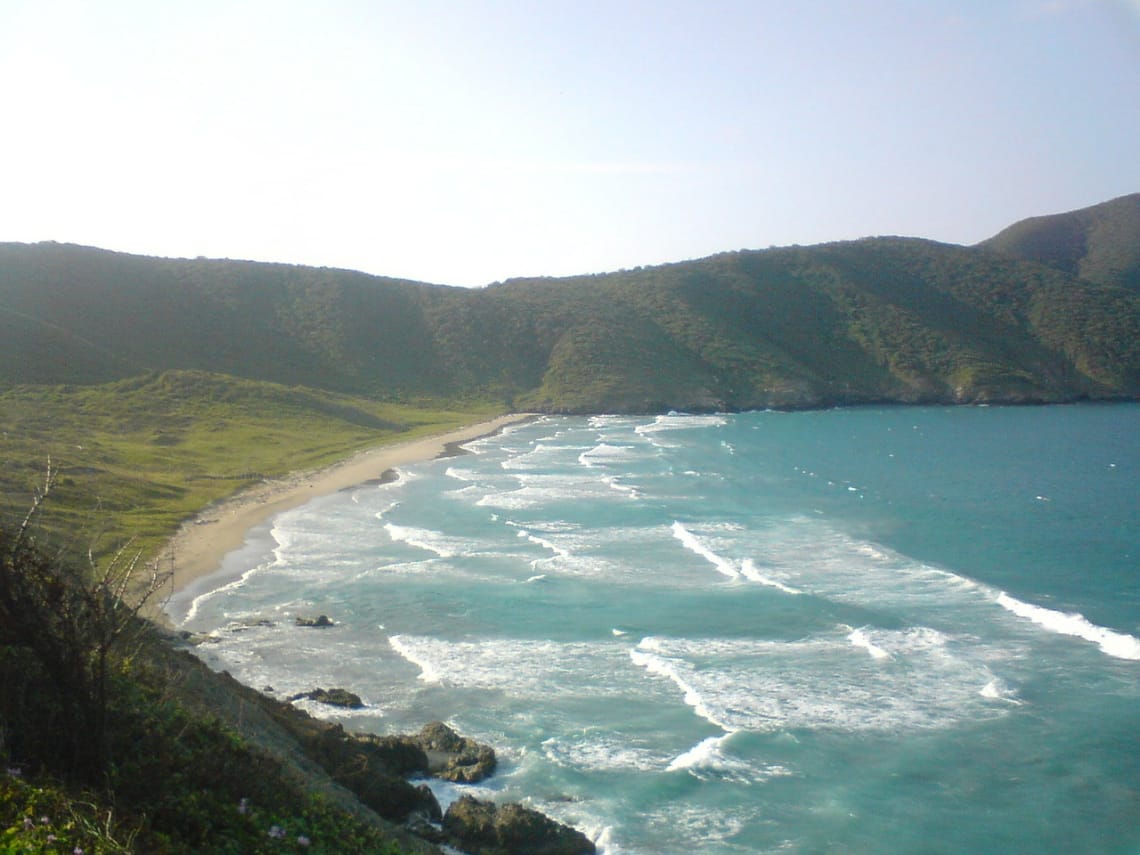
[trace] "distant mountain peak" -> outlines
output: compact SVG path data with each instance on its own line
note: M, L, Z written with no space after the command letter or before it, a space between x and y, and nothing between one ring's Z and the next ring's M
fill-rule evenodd
M1099 284L1120 286L1140 291L1140 193L1134 193L1082 209L1058 214L1032 217L1015 223L978 245L1007 257L1041 263Z

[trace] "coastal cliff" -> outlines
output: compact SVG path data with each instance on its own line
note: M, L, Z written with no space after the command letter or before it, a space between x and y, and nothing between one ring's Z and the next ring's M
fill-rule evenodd
M318 790L354 814L381 823L410 852L436 853L440 843L477 855L591 855L596 847L584 834L519 804L496 805L464 796L444 811L423 778L437 778L459 783L476 783L495 773L497 762L493 748L459 735L442 722L430 722L418 734L381 736L347 732L342 726L317 719L291 705L239 683L225 672L217 674L168 638L168 647L156 651L168 670L178 671L185 703L225 722L253 746L280 761L285 775L294 776L300 785Z

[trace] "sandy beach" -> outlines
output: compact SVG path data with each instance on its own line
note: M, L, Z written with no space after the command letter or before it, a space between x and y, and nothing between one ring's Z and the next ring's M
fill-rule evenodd
M226 554L242 546L249 530L276 515L324 495L380 478L394 467L432 459L445 453L449 447L495 433L508 425L524 422L535 416L528 414L510 414L441 434L373 447L324 469L294 473L284 478L262 482L204 510L196 517L184 523L164 553L171 556L174 570L173 591L180 591L193 582L218 570Z

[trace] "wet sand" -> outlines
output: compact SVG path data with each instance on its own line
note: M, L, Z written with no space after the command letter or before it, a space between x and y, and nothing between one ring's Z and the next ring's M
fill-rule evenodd
M293 473L283 478L262 482L207 508L194 518L184 523L163 553L173 564L172 589L176 592L220 569L224 556L242 546L249 531L278 514L329 493L389 477L392 468L455 453L463 443L495 433L509 425L527 421L535 417L528 414L511 414L437 435L383 445L364 451L324 469Z

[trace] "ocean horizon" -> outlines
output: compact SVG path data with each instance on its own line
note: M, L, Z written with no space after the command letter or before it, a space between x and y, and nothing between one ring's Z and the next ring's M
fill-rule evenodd
M399 468L397 478L325 496L254 529L216 575L173 597L167 611L181 627L213 636L197 655L247 684L283 697L318 687L348 687L366 701L352 712L301 701L306 710L360 732L410 732L437 718L497 749L498 774L472 787L431 783L443 803L465 792L499 801L520 800L587 833L607 855L661 855L784 852L1140 852L1140 404L1084 404L1046 407L885 407L712 415L545 417L466 444L464 454ZM321 614L336 622L328 630L298 627L295 618Z

